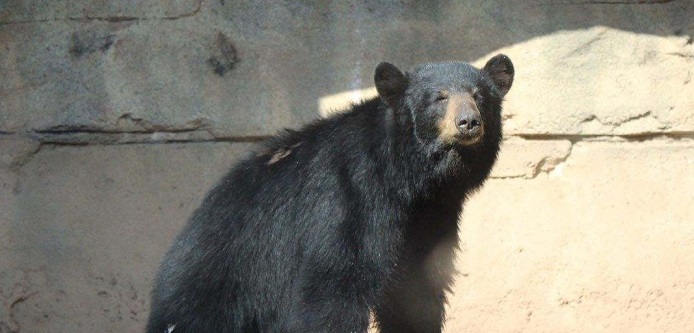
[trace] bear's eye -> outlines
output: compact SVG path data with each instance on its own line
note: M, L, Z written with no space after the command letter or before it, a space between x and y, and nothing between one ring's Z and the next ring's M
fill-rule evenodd
M448 94L442 92L442 93L437 94L436 99L435 97L435 102L440 102L444 101L448 99Z
M483 97L480 91L479 90L475 90L472 96L473 98L478 104L482 102L483 101Z

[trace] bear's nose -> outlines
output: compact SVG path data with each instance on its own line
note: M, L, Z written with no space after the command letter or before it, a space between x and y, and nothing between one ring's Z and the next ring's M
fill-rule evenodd
M479 130L481 125L481 120L480 116L474 113L465 113L459 118L458 123L458 127L460 131L464 134L470 134L475 132Z

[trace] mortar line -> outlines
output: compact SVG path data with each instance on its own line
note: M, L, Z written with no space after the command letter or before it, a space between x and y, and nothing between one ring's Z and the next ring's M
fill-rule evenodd
M208 131L202 131L194 129L182 129L184 130L160 131L133 131L129 132L86 130L40 130L24 132L0 131L0 137L19 136L37 141L41 144L72 146L144 144L195 143L212 143L217 142L240 143L256 143L270 139L276 135L215 136ZM597 135L591 134L587 135L567 134L518 134L508 135L504 139L518 138L530 141L555 141L566 140L574 144L578 142L640 142L663 139L680 140L694 139L694 132L671 132L666 133L629 134L623 135ZM171 137L157 139L153 139L145 136L158 134ZM194 134L198 132L205 137L185 137L186 134ZM125 137L129 135L136 136L131 138ZM138 135L143 136L138 139Z
M68 16L60 18L53 18L33 20L21 20L0 22L0 26L11 25L32 24L36 24L54 22L89 22L94 21L114 23L139 21L158 20L176 20L191 17L199 13L202 7L204 0L199 0L197 3L196 8L192 11L173 16L116 16L89 16L79 17Z

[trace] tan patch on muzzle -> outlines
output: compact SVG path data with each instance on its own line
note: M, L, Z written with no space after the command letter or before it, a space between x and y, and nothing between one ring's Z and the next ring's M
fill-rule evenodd
M447 142L465 140L461 135L458 125L458 119L461 114L469 112L479 114L479 111L471 93L466 92L464 93L449 94L444 116L438 122L439 135L442 141ZM475 143L484 132L484 125L482 122L480 130L480 134L475 140L471 141Z

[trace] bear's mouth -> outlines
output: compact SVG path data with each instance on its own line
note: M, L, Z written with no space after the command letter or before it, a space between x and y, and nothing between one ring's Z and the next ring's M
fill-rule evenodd
M474 148L480 145L483 141L483 134L481 130L480 133L475 135L467 134L459 134L451 138L449 137L447 140L443 139L439 141L440 145L439 147L445 150L460 148Z
M483 126L479 126L469 131L461 130L459 134L455 138L456 143L463 146L468 146L477 144L481 142L484 134L484 130Z

